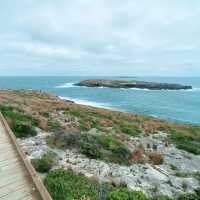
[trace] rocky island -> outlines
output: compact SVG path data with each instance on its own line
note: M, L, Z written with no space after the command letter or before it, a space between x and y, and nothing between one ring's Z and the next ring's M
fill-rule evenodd
M75 84L77 86L96 87L100 87L119 88L136 88L140 89L159 90L183 90L192 89L192 86L186 85L177 84L165 83L148 82L142 81L132 80L128 81L124 80L84 80L80 82Z
M53 200L164 200L199 200L200 192L200 126L194 126L186 124L180 124L139 115L132 113L126 113L114 111L76 104L70 101L64 101L55 96L42 92L26 90L0 90L0 110L9 124L16 137L18 142L21 146L34 167L44 180L45 185L51 195Z

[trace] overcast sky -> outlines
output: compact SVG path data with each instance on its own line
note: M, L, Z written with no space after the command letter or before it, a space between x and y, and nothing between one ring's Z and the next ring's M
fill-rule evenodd
M134 75L191 76L195 76L200 75L200 0L93 0L0 0L0 75Z

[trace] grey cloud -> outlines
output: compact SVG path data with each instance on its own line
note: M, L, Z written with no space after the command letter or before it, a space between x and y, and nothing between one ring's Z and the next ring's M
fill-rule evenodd
M152 75L152 71L156 66L157 72L155 73L162 75L163 72L169 75L176 71L180 71L179 75L188 74L190 68L196 72L199 61L199 52L200 40L199 36L200 30L200 2L196 0L188 2L187 0L168 0L164 1L156 0L127 0L123 2L118 0L76 0L72 1L66 0L57 0L59 1L47 0L42 1L36 0L21 0L20 3L15 0L8 0L0 3L0 51L2 56L1 60L0 70L4 71L1 66L8 66L8 69L17 70L21 65L25 68L35 67L39 72L40 68L43 73L48 72L52 65L56 66L57 73L72 72L76 72L80 71L86 74L93 73L101 74L106 73L112 74L113 70L116 74L126 73ZM13 58L12 62L7 59L11 56ZM184 67L187 63L188 67Z

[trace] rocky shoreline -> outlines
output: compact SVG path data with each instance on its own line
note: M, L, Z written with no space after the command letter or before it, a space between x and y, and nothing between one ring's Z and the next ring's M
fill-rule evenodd
M140 89L159 90L185 90L192 89L192 86L186 85L177 84L165 83L148 82L142 81L138 81L132 80L134 81L113 80L84 80L80 82L75 84L77 86L96 87L100 87L119 88L136 88Z

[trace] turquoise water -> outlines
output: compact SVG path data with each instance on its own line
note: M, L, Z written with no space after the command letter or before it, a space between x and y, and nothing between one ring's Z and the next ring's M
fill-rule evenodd
M96 77L0 77L0 88L34 89L46 91L61 97L72 100L79 103L108 108L122 111L131 112L152 116L163 119L196 124L200 124L200 78L171 78L167 77L163 78L153 77L134 78L134 79L150 81L185 84L192 85L194 89L185 91L156 91L133 89L123 89L101 88L90 88L73 86L73 83L79 82L81 80L98 78ZM119 79L121 78L110 77L106 77L108 79ZM104 77L97 77L100 78L106 78Z

